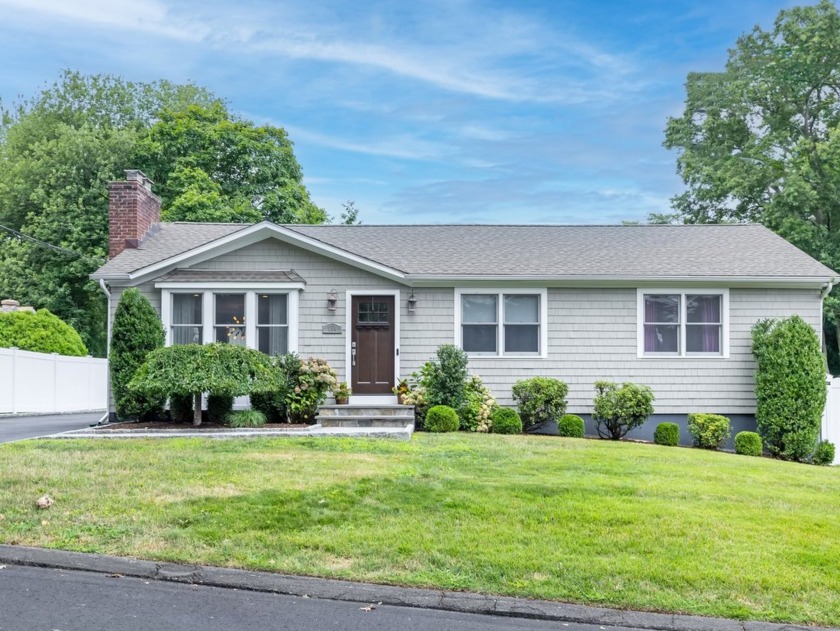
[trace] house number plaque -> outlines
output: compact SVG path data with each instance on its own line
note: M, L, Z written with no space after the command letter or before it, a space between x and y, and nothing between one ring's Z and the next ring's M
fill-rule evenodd
M342 333L342 328L340 325L333 323L326 324L322 325L322 334L327 335L336 335Z

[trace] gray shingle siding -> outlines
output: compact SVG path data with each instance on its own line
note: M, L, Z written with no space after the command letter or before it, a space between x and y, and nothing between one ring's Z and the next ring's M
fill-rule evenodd
M548 358L540 359L472 358L469 368L484 379L502 404L511 404L510 389L515 380L538 375L555 376L569 383L569 411L590 413L594 382L599 379L645 383L655 390L657 414L680 414L697 410L732 414L753 414L753 363L750 351L750 330L755 320L799 314L818 330L820 325L820 301L818 289L730 289L730 357L725 359L641 359L637 357L636 288L548 288ZM299 354L324 357L338 370L341 380L347 380L345 361L345 335L322 335L321 325L332 322L346 328L346 291L401 289L401 374L408 375L432 356L439 345L454 341L454 290L450 288L414 288L418 306L413 314L407 311L406 299L411 288L302 249L269 239L196 265L193 269L226 271L295 270L307 283L300 295L299 316ZM160 311L160 293L150 281L139 288ZM327 311L327 293L334 288L339 296L336 312ZM112 309L116 306L121 290L113 287Z

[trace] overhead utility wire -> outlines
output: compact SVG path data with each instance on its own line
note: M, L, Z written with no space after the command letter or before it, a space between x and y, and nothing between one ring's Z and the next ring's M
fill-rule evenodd
M71 255L76 257L83 258L99 263L103 261L101 259L84 254L46 242L22 233L16 230L1 224L0 225L0 229L5 230L19 239L27 240L41 246L57 252Z

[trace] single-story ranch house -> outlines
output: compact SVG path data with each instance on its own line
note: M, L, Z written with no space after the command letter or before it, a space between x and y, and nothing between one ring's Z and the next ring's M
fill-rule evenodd
M645 225L613 226L495 225L313 225L160 223L160 201L151 191L151 183L140 171L128 171L126 180L110 184L110 260L93 275L108 294L112 316L124 288L137 286L161 314L168 344L219 341L241 344L272 354L291 352L325 358L352 387L351 403L393 402L392 386L431 358L440 345L453 342L469 354L471 371L483 377L501 404L511 404L511 386L518 379L536 376L558 377L569 384L569 411L586 416L591 410L595 380L633 381L653 388L656 414L637 435L649 435L657 421L675 420L684 424L687 412L714 412L731 416L734 430L754 427L755 405L750 329L757 320L798 314L820 332L822 301L838 275L761 225Z

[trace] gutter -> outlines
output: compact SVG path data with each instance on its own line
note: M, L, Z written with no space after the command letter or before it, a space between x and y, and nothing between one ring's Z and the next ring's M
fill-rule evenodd
M105 282L105 278L99 278L99 285L107 297L107 304L106 347L106 359L109 359L110 353L111 327L111 303L112 295ZM106 390L107 394L106 409L105 413L95 425L97 426L109 423L110 413L110 400L111 394L110 371L110 362L107 374L107 386Z

